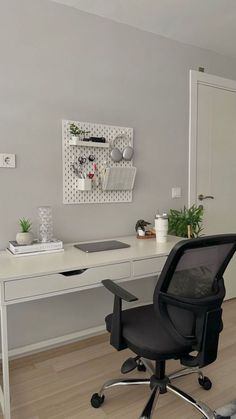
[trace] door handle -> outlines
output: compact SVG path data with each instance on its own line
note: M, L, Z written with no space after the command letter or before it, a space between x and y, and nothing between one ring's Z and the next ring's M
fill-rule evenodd
M198 199L201 201L207 199L214 199L214 196L208 195L210 196L204 196L203 194L199 194L201 195L198 195Z

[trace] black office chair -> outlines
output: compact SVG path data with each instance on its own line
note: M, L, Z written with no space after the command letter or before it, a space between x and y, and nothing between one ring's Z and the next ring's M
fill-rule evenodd
M113 314L106 316L106 326L111 335L110 343L119 351L129 347L137 356L129 359L124 363L121 369L123 373L129 372L137 366L139 370L146 369L151 373L150 379L143 379L111 380L104 384L99 393L95 393L91 399L92 406L96 408L100 407L104 401L104 391L112 387L132 385L146 385L151 387L151 394L141 414L140 419L151 418L159 394L170 392L188 402L208 419L216 418L215 412L203 403L195 400L184 392L171 384L173 379L193 373L197 373L200 386L207 390L211 389L211 381L198 369L210 364L216 360L217 354L219 335L223 328L221 307L225 294L223 275L226 268L236 249L236 234L227 234L180 241L173 249L169 255L161 273L154 292L153 304L138 307L122 311L122 300L129 302L136 301L137 298L110 280L103 281L104 286L115 295ZM169 359L179 359L181 364L187 367L169 376L165 376L165 362Z

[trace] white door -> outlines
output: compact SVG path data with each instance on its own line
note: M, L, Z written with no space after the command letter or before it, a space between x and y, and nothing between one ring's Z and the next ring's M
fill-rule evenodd
M236 82L202 73L191 71L190 76L190 153L189 176L189 205L194 203L204 205L204 234L236 233ZM235 256L225 275L225 281L228 299L236 297L236 258Z

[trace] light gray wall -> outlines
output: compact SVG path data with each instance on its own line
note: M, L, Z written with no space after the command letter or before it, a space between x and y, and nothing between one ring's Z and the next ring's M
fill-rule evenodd
M188 88L189 70L204 66L207 72L230 78L236 78L236 61L201 49L185 45L117 23L44 0L1 0L0 29L0 152L17 153L17 168L13 170L0 169L0 248L4 248L9 240L14 238L19 217L30 217L36 223L36 208L41 205L52 205L54 210L55 235L66 242L109 237L133 233L135 221L139 218L153 219L157 208L167 210L171 207L181 206L187 202L188 116ZM134 127L135 131L135 165L139 169L132 204L74 205L62 205L61 122L63 118ZM86 304L81 308L82 297L70 296L10 309L11 339L12 347L42 339L100 324L104 313L110 310L110 302L104 290L100 290L100 307L85 324ZM179 200L171 200L171 186L182 186L183 198ZM96 294L92 292L83 294L83 301L94 302ZM25 333L18 332L20 322L25 323ZM35 319L38 323L38 329L34 329Z

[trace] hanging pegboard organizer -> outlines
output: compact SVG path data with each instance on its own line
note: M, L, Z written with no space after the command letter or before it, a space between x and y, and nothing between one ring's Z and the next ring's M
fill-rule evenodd
M113 203L132 202L132 190L112 190L106 191L102 190L101 181L98 187L93 187L91 191L82 191L78 190L78 177L71 167L72 163L80 156L84 156L88 157L89 154L94 154L96 158L95 162L100 173L105 161L107 166L112 167L133 167L133 161L127 161L123 160L118 163L113 162L110 157L110 149L109 145L113 139L118 135L125 134L126 138L119 139L118 147L123 150L128 142L133 147L133 128L115 126L67 120L62 120L62 144L63 166L63 204L106 203ZM105 137L106 144L101 143L100 146L98 143L86 142L78 141L76 146L72 144L69 128L72 123L78 125L81 130L88 131L90 136L97 137ZM92 169L92 163L87 159L83 169L87 173Z

